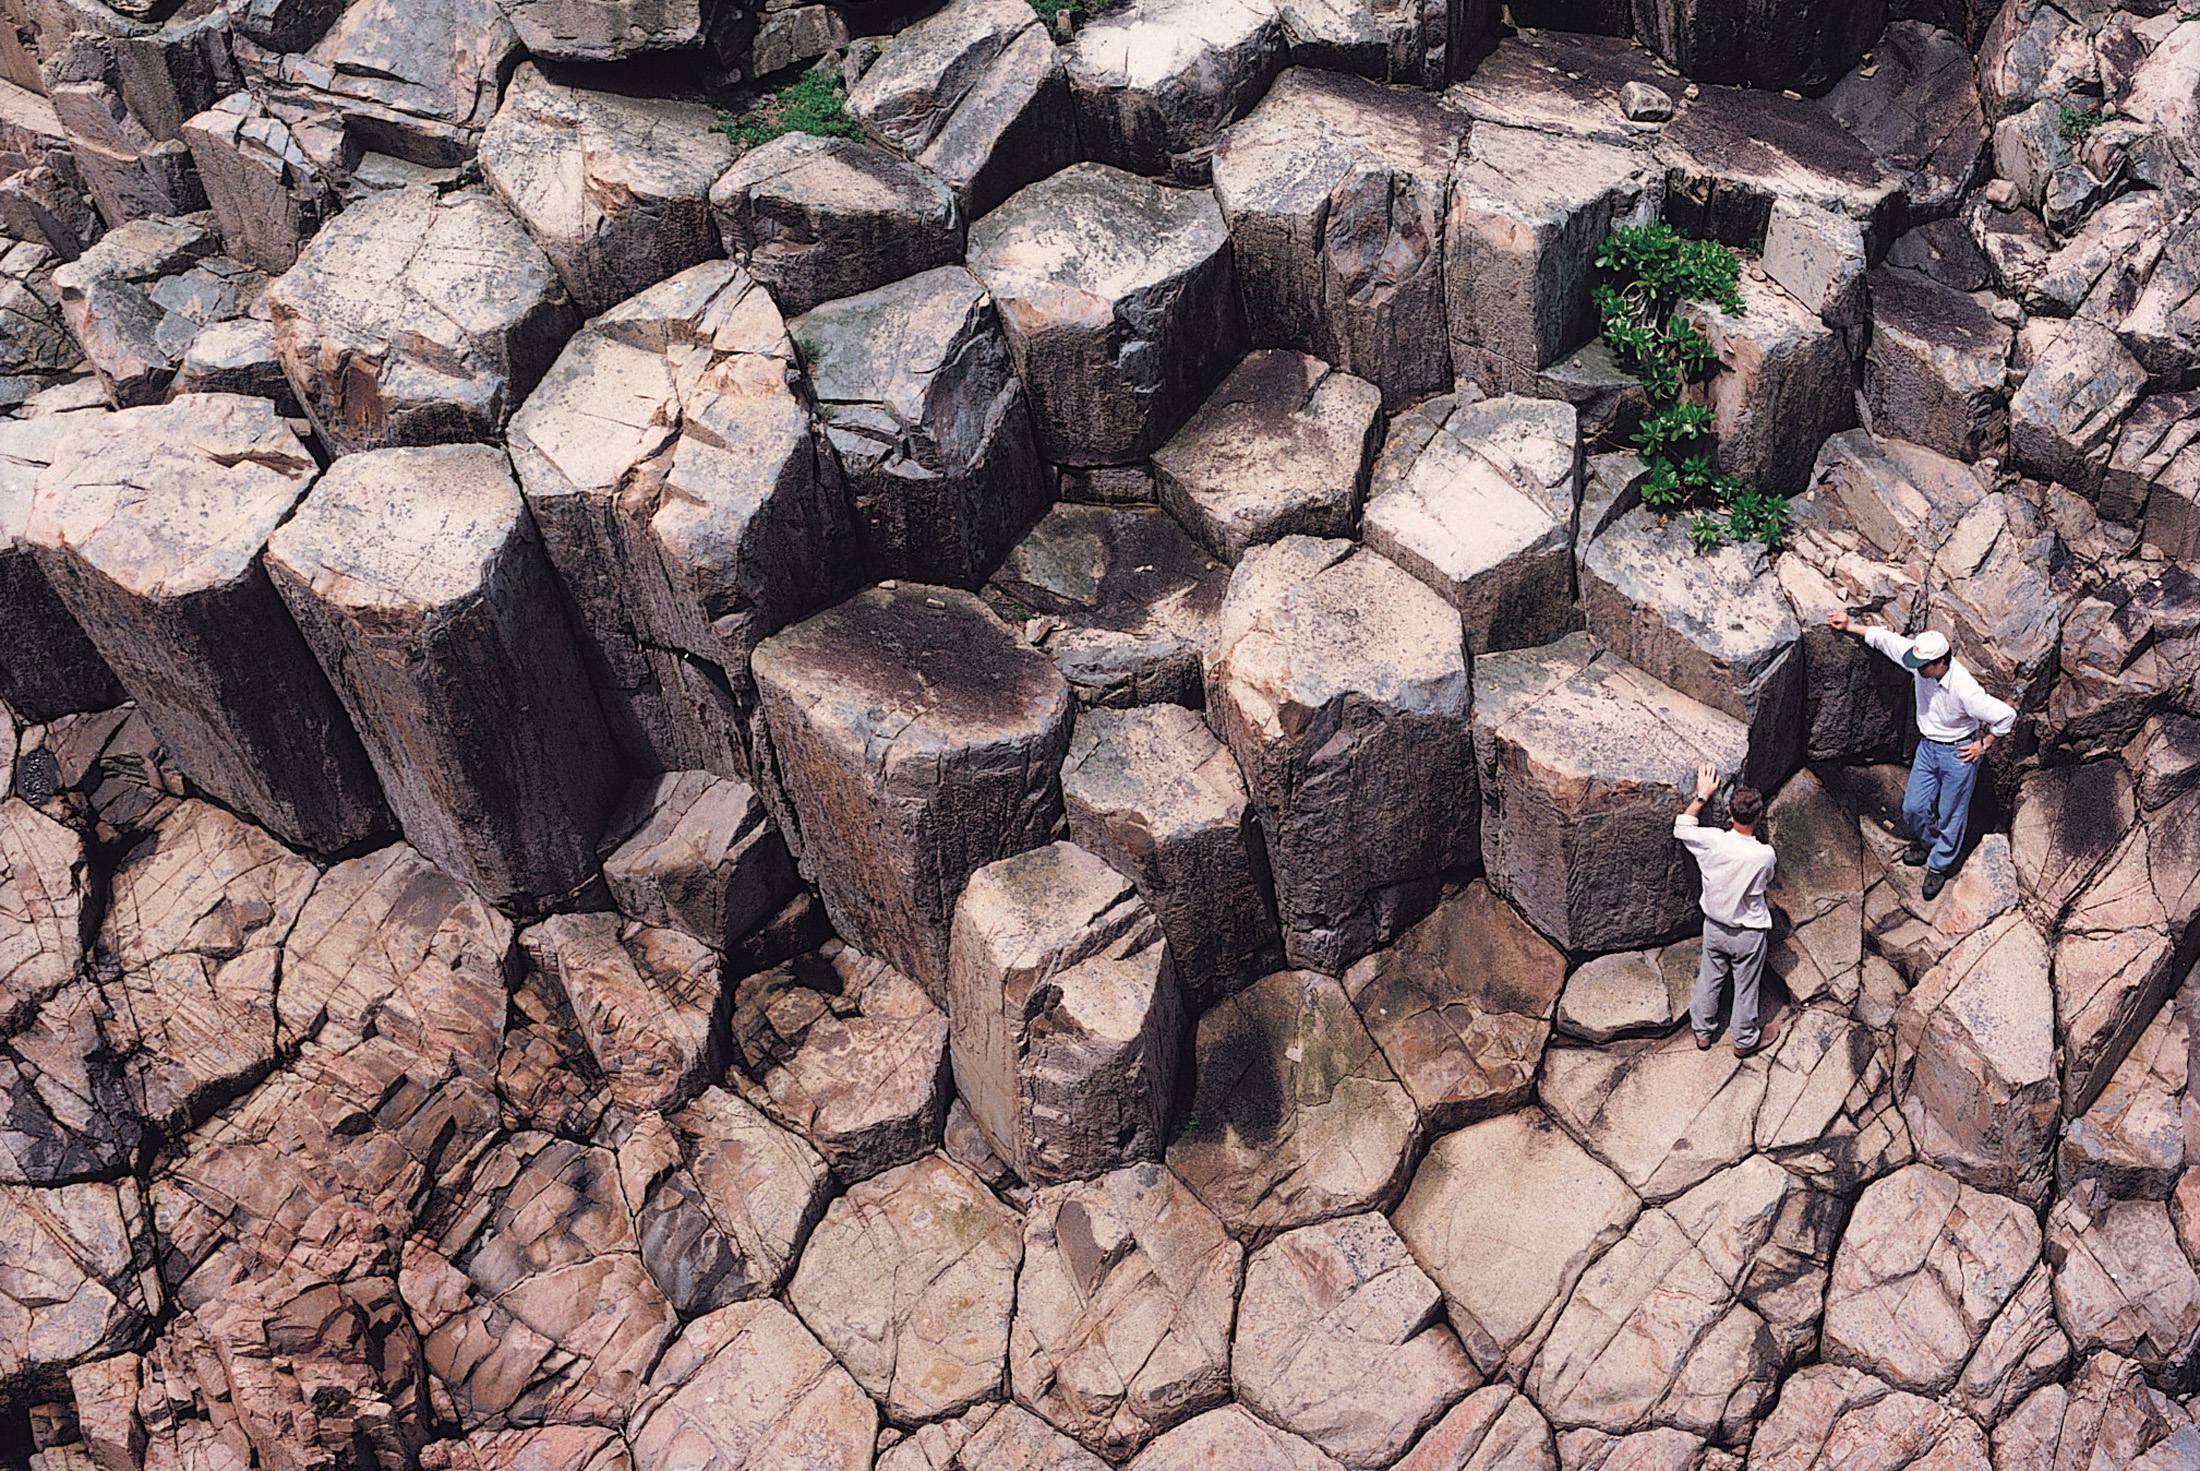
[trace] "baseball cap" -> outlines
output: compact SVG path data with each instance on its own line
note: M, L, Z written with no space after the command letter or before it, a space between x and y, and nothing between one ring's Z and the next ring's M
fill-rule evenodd
M1902 657L1904 666L1913 671L1948 656L1950 652L1950 644L1945 635L1937 631L1928 630L1918 636L1909 652Z

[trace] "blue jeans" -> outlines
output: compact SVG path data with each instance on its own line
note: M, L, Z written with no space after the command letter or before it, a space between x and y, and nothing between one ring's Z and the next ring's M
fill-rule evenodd
M1945 874L1954 867L1966 834L1969 806L1979 767L1962 759L1957 746L1919 739L1903 805L1904 816L1913 840L1928 849L1927 868Z

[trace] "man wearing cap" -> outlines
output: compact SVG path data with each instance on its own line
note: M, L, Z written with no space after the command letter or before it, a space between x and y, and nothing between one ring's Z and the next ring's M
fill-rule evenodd
M1953 658L1947 636L1929 629L1913 641L1885 628L1855 623L1843 609L1828 613L1827 623L1834 630L1853 634L1912 673L1919 740L1904 801L1904 815L1912 838L1902 860L1911 866L1926 866L1923 896L1929 900L1938 896L1962 849L1979 760L2014 727L2016 712L2010 705L1987 694L1967 668Z

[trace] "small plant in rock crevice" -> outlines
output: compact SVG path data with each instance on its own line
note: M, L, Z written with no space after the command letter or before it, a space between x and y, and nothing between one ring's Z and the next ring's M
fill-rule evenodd
M1593 291L1605 342L1641 382L1651 405L1632 442L1647 468L1641 491L1644 504L1662 515L1686 515L1688 538L1701 550L1733 539L1778 547L1786 523L1787 497L1765 494L1734 475L1715 470L1711 411L1683 398L1685 388L1718 361L1716 349L1683 313L1687 303L1707 301L1729 316L1746 311L1738 289L1740 259L1731 249L1715 241L1693 240L1662 224L1617 227L1597 251L1596 262L1610 276Z
M2061 136L2069 143L2079 144L2097 127L2113 118L2114 114L2104 110L2084 108L2064 103L2059 109L2058 125Z
M1072 23L1100 14L1113 7L1114 0L1027 0L1030 6L1057 35L1063 34L1065 20Z
M749 149L789 133L799 132L828 137L861 138L861 126L846 112L846 89L837 71L819 66L806 72L743 114L722 116L717 129L736 144Z

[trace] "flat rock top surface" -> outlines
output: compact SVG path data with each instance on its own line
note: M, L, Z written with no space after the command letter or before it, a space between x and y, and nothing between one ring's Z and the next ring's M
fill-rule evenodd
M1228 248L1228 233L1211 191L1172 188L1097 162L1077 164L1026 188L970 228L970 268L1000 297L1029 302L1065 318L1106 322L1118 301L1182 276Z
M270 538L268 554L311 584L322 599L355 608L424 608L449 603L481 592L486 570L515 533L522 519L522 499L503 452L486 445L373 450L339 459L321 479L296 515Z
M1161 623L1191 633L1205 628L1219 609L1227 584L1227 570L1212 561L1165 513L1150 507L1108 507L1066 503L1056 505L1006 557L991 586L998 596L1024 613L1051 614L1082 626L1139 632Z
M1673 786L1694 760L1711 760L1723 769L1737 769L1746 751L1747 734L1740 722L1669 689L1613 655L1596 652L1588 636L1577 634L1545 647L1477 658L1477 723L1528 752L1540 765L1584 779Z
M147 598L170 598L235 581L252 566L267 538L289 513L317 471L308 449L265 400L232 395L192 395L170 404L119 411L70 436L54 449L54 462L40 475L30 534L37 540L70 548L80 559L131 593Z
M1447 173L1468 121L1425 93L1395 89L1353 76L1295 67L1279 77L1259 106L1227 133L1215 156L1216 189L1230 206L1292 211L1325 203L1344 169L1380 168L1441 178Z
M1263 28L1274 24L1274 9L1260 0L1137 0L1100 15L1082 26L1064 58L1070 76L1087 85L1142 91L1164 86L1191 72L1208 52L1253 44Z
M785 689L806 703L824 700L864 704L893 713L880 723L900 739L918 733L947 745L988 741L1003 732L1043 728L1057 718L1069 696L1061 676L1049 660L1023 643L972 594L954 589L905 584L895 588L874 587L765 641L753 656L759 680Z

